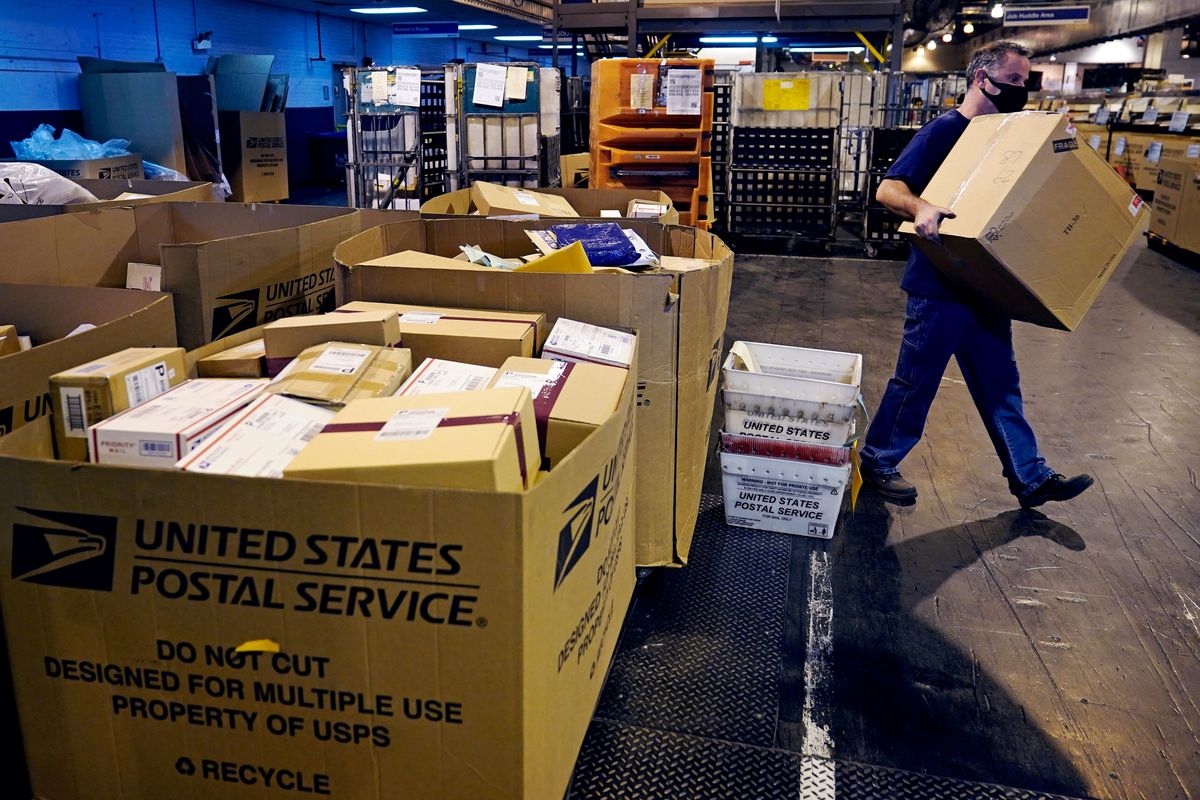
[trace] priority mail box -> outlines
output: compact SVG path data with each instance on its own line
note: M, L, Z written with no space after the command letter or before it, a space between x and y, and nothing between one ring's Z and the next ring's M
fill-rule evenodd
M281 477L284 469L336 414L334 410L317 406L277 394L267 393L261 395L231 417L221 430L176 464L177 468L197 473L273 478Z
M628 369L632 365L636 339L633 334L560 317L552 330L543 351L544 358L568 362L592 363Z
M630 205L635 202L657 203L665 208L653 219L663 224L678 224L679 217L669 196L660 191L652 189L614 189L538 188L536 194L560 198L577 213L567 216L589 219L605 218L604 212L615 211L621 216L629 216ZM420 212L423 217L434 219L482 213L475 203L473 189L463 189L429 199L421 205ZM589 155L582 154L583 171L587 170ZM540 213L522 205L522 214ZM567 180L568 171L563 171L563 177ZM529 191L513 189L509 191ZM541 214L548 217L552 214Z
M6 254L6 281L22 283L125 287L128 262L162 265L161 289L173 295L181 346L191 349L279 318L333 310L336 278L331 255L336 244L359 231L362 220L356 210L344 208L228 203L199 202L154 204L96 210L0 224L0 251Z
M341 342L330 342L305 349L269 387L267 391L322 405L339 407L358 399L393 396L412 371L411 353L406 349Z
M289 197L287 166L285 114L280 113L249 111L220 111L218 114L222 163L232 191L231 199L240 202L257 202L283 200Z
M88 458L88 430L90 426L117 413L150 400L187 379L183 348L129 348L55 374L50 377L50 393L54 417L55 439L59 458L85 462Z
M914 243L951 280L983 298L989 307L1017 319L1052 328L1074 330L1144 226L1148 210L1141 199L1092 148L1078 141L1065 114L1025 112L1011 115L985 115L974 118L921 196L926 201L953 210L957 216L943 221L940 228L941 244L915 238ZM900 230L913 233L912 223L906 223Z
M571 363L541 359L509 358L491 381L490 388L525 386L532 394L539 441L544 459L544 468L552 469L604 422L612 414L618 403L629 374L628 369L584 363Z
M16 327L12 325L0 325L0 356L13 354L21 351L21 347L19 339L19 333Z
M554 470L525 492L490 492L327 481L250 478L52 461L50 426L43 420L0 440L0 483L18 491L0 493L0 596L21 726L35 796L58 800L151 799L241 795L282 796L286 791L261 785L266 776L345 800L538 799L563 797L607 672L633 591L634 385L630 381L615 414ZM99 663L136 677L137 684L68 679ZM225 784L222 775L257 775L257 786ZM47 548L64 540L84 545L64 557Z
M534 356L544 343L547 332L545 315L540 313L505 313L481 309L377 303L357 301L338 307L338 313L391 311L397 313L402 346L412 350L414 361L420 362L428 358L432 358L476 364L496 368L511 356Z
M532 485L540 462L536 427L530 391L519 387L471 392L357 400L347 405L285 469L286 477L337 480L490 491L519 491Z
M493 368L438 359L426 358L397 391L395 395L412 395L485 390L498 371Z
M1153 204L1149 231L1177 246L1200 253L1200 162L1167 160L1161 163Z
M10 284L0 284L0 318L33 339L33 349L0 356L0 437L51 412L52 405L49 381L51 375L131 346L174 347L176 339L172 299L166 294L118 289ZM66 337L85 322L97 327Z
M267 376L265 341L260 337L247 342L198 359L195 364L199 378L257 378Z
M219 430L235 412L246 405L264 389L267 380L195 379L184 382L147 402L92 425L89 429L89 454L92 462L102 464L120 464L151 467L170 467Z
M398 320L399 314L393 310L367 310L359 312L335 313L282 319L266 326L263 331L269 375L277 375L293 359L309 348L323 343L336 341L385 346L393 346L401 344L401 328Z
M632 330L638 334L638 459L643 466L638 488L637 563L647 566L686 563L699 505L731 286L733 255L720 239L707 232L632 219L622 224L637 233L662 260L661 268L634 274L545 274L517 273L462 263L457 268L420 266L363 266L365 262L405 251L420 251L452 258L466 242L503 257L516 257L529 252L528 230L543 230L557 223L550 220L513 222L466 217L461 219L409 221L375 227L337 247L339 301L356 300L544 312L550 325L562 317L612 328Z

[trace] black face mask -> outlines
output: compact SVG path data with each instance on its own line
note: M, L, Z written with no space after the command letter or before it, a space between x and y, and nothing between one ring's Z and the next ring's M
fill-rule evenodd
M1027 103L1029 93L1027 88L1022 85L1018 86L998 83L989 76L984 75L993 87L999 90L999 94L992 94L986 91L984 93L1000 113L1013 113L1021 111Z

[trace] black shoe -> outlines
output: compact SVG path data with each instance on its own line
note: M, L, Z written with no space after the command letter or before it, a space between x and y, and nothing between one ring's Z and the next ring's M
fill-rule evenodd
M886 501L897 505L908 506L915 504L918 494L916 488L910 483L903 479L898 472L885 475L880 475L864 466L860 470L864 482L871 487Z
M1093 478L1088 475L1080 475L1070 478L1065 478L1062 474L1054 474L1031 493L1019 499L1020 506L1027 509L1037 507L1052 501L1058 502L1072 499L1088 489L1094 482Z

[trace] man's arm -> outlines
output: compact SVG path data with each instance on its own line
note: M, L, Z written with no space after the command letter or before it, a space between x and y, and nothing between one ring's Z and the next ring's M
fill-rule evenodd
M925 201L913 194L905 182L895 179L886 179L881 181L876 194L876 200L897 215L914 222L917 235L924 239L940 243L938 231L942 219L956 217L955 213L949 209L939 207Z

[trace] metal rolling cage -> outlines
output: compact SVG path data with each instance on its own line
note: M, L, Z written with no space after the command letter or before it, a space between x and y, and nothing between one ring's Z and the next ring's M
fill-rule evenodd
M581 77L565 77L563 81L561 121L561 149L564 154L587 153L590 146L590 121L588 89L587 81Z
M451 188L467 187L477 180L529 187L558 186L560 182L561 135L560 131L562 78L559 70L540 67L533 63L514 62L503 65L508 71L526 69L525 98L506 98L500 108L476 104L474 98L478 64L447 65L446 74L448 155Z
M921 126L938 115L955 107L960 95L965 94L967 82L964 73L916 77L898 73L876 75L876 84L883 89L876 92L876 104L873 111L861 208L861 235L868 256L873 257L881 254L891 256L907 242L899 230L902 220L874 200L879 183L890 167Z
M432 172L427 174L422 129L426 99L423 80L417 105L397 105L397 80L401 70L417 70L415 67L380 66L345 70L347 85L347 200L350 207L392 209L417 209L425 192L425 177L436 178L436 167L431 161Z
M714 84L714 108L712 125L711 154L713 194L711 216L714 228L722 233L726 230L728 219L728 174L730 151L733 84L733 72L718 71L715 75Z
M837 216L838 144L842 113L838 73L788 73L754 74L740 73L735 76L732 103L732 124L728 178L728 230L731 236L782 239L795 243L828 244L835 237Z

